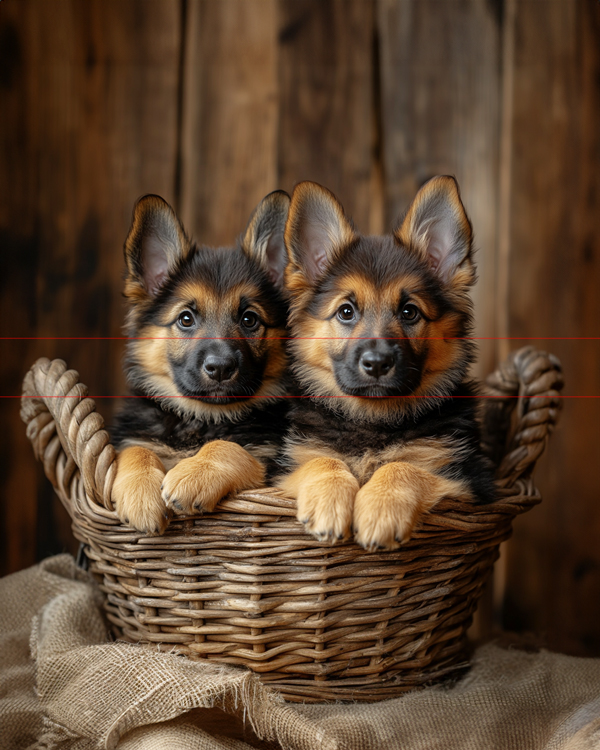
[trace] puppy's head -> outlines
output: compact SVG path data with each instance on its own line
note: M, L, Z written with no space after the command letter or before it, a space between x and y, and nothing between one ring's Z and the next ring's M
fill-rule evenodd
M128 345L127 361L130 386L148 396L157 399L181 416L215 420L239 418L251 408L284 395L283 376L286 364L284 346L286 312L280 289L286 260L283 233L290 198L284 192L275 192L266 197L256 209L240 242L233 248L211 248L198 246L190 242L172 208L158 196L145 196L135 206L132 225L125 244L126 275L125 294L130 304L126 327L131 340Z
M294 373L312 396L358 420L391 421L426 410L449 393L463 379L472 357L472 342L464 339L470 332L472 312L468 291L475 279L472 257L472 232L453 177L437 177L422 186L400 226L392 236L364 237L356 233L333 194L310 181L299 184L293 193L284 238L290 260L284 273L291 300L290 317Z

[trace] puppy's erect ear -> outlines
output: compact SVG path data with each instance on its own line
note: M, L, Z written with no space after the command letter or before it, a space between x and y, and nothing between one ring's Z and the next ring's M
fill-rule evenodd
M179 220L170 205L157 195L146 195L137 202L134 208L132 225L125 243L125 258L127 266L127 275L125 289L126 296L137 299L157 294L169 273L173 271L180 260L186 257L190 249L190 244Z
M408 210L400 228L395 231L396 239L410 251L417 252L443 281L470 284L474 282L474 271L471 254L472 238L472 228L461 201L456 180L449 176L437 176L428 181L419 191Z
M286 281L289 287L313 285L335 257L338 250L353 241L356 236L352 225L345 215L341 205L330 191L316 183L306 181L298 184L293 192L285 232L285 243L289 258L289 262L286 272Z
M283 286L284 269L287 263L287 255L284 244L284 231L290 203L290 197L286 192L279 190L268 194L257 206L250 219L242 240L242 248L244 252L259 263L263 269L267 271L272 282L279 287Z

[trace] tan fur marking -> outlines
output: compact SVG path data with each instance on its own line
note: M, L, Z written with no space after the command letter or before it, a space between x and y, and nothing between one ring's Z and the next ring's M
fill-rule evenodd
M323 309L322 317L326 318L333 315L343 302L354 299L359 310L363 313L370 313L380 316L396 312L403 293L409 293L410 301L415 304L429 317L435 317L436 311L431 302L423 292L423 280L417 275L411 274L398 277L386 286L377 287L360 274L348 274L339 278L336 284L335 291Z
M168 471L180 461L185 458L195 455L197 451L196 449L186 450L177 450L166 445L166 444L154 441L135 438L124 440L123 448L135 446L144 448L155 453L162 463L165 471Z
M427 347L427 356L422 374L421 382L414 395L418 397L430 395L435 392L438 382L443 380L447 371L458 364L464 358L464 347L462 341L454 339L458 335L459 325L459 317L449 314L437 321L432 321L427 327L427 335L429 339L424 343Z
M457 270L452 280L452 284L454 288L459 290L466 289L474 284L476 280L475 266L471 263Z
M199 281L183 281L175 291L183 310L186 303L193 301L203 316L213 316L220 321L227 315L234 317L237 315L241 297L245 297L249 300L252 308L265 320L266 311L257 301L259 294L257 287L251 283L242 283L227 289L225 294L219 294L212 287L204 285Z
M354 498L360 485L342 460L331 458L319 457L312 459L290 474L280 480L279 485L284 492L296 499L298 509L297 514L298 520L304 523L306 530L322 541L333 541L347 537L350 531Z
M367 448L360 456L351 456L343 455L317 440L288 445L286 453L296 466L301 466L317 458L327 458L342 461L357 479L361 486L368 482L376 471L387 463L402 462L407 463L431 473L439 472L453 460L457 459L465 448L461 442L440 438L423 439L393 444L380 451L375 451Z
M461 482L443 478L411 464L400 462L388 463L376 471L370 481L361 488L355 499L353 522L356 542L367 549L375 549L382 547L388 549L396 549L402 541L408 540L422 515L431 509L445 496L460 497L468 501L472 496Z
M182 460L197 455L197 449L179 450L174 449L164 444L153 441L140 439L129 439L124 442L124 447L137 446L145 448L152 451L158 456L167 472ZM274 444L257 445L249 444L244 447L248 453L261 462L276 458L278 451L278 446Z
M203 446L196 455L181 461L167 473L164 479L162 495L164 501L176 514L185 515L206 511L212 511L219 500L230 493L260 487L264 482L264 467L249 452L236 443L220 440L215 440Z
M377 310L380 306L380 302L378 291L364 276L357 274L348 274L338 280L336 286L340 294L332 299L327 312L328 315L333 314L342 303L352 297L355 299L358 309L363 312L366 310Z
M185 341L188 337L185 333L173 326L169 327L178 316L182 312L192 305L197 309L201 317L210 324L216 322L219 328L223 327L223 321L230 321L230 326L235 327L241 298L245 297L249 302L251 307L265 323L269 323L266 309L258 302L258 290L253 284L240 284L227 290L225 294L219 294L210 286L205 285L198 281L185 281L180 284L175 292L175 298L172 304L162 312L160 321L164 327L158 327L156 335L166 337L170 339L179 338ZM201 328L196 335L201 337L209 334Z
M269 330L269 333L267 346L270 350L263 376L263 384L260 390L270 383L280 383L284 375L287 365L287 356L285 351L283 339L287 333L283 330L273 331Z
M219 309L223 305L223 301L213 288L209 285L205 285L198 279L193 281L185 281L180 284L176 291L177 298L182 304L194 302L201 314L206 315L207 311L211 311Z
M432 473L440 471L451 462L460 449L460 446L450 444L443 440L437 439L420 439L408 443L392 445L381 451L366 450L360 457L345 460L362 485L369 481L375 472L384 465L394 462L403 462Z
M306 335L291 342L297 361L302 364L309 364L317 369L327 372L332 372L333 368L331 360L331 355L338 347L343 346L343 342L323 339L323 334L328 334L328 328L317 321L311 320L305 327Z
M169 341L164 340L171 336L170 329L155 326L146 326L140 334L140 339L133 341L131 345L134 352L136 361L139 362L146 372L150 373L154 376L163 377L171 379L170 373L170 369L167 356Z
M341 461L345 461L345 457L327 445L316 439L296 443L287 446L286 453L287 458L292 461L295 468L301 467L316 458L328 458Z
M154 452L145 447L129 446L120 452L117 461L117 473L112 490L112 498L119 520L141 532L154 533L163 533L168 521L168 513L162 500L160 487L165 475L165 470L163 464Z

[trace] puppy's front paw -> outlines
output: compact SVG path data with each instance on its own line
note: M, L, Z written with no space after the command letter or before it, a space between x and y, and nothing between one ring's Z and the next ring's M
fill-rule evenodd
M402 501L402 491L398 487L393 490L389 487L383 488L371 480L359 490L355 501L353 523L356 542L366 549L372 551L379 548L390 549L396 549L400 543L409 537L414 521L412 509L405 506Z
M162 533L167 526L169 515L162 500L160 489L165 473L159 458L148 449L137 447L131 447L126 449L118 456L117 473L112 490L112 500L119 519L125 524L145 533Z
M190 515L207 511L212 511L221 498L232 492L259 487L263 484L264 472L263 466L238 444L226 441L214 441L205 445L196 455L181 461L167 473L162 484L162 496L164 503L178 515Z
M166 474L161 489L163 501L177 515L189 515L213 510L219 499L227 493L226 484L223 477L218 475L214 470L210 462L194 456L181 461Z
M336 459L318 458L308 462L295 472L281 480L280 487L297 500L297 519L304 524L306 530L321 541L334 541L348 537L350 532L354 499L358 490L358 482L342 461Z
M407 463L396 462L385 465L377 470L356 496L353 521L356 542L365 548L372 551L379 548L395 549L410 538L415 526L423 514L431 509L443 496L464 494L464 489L460 483L431 474L425 470Z

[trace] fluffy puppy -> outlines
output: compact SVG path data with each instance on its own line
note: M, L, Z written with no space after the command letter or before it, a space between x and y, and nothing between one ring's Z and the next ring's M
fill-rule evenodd
M280 291L286 257L282 238L290 198L281 191L267 196L257 207L240 242L234 247L212 248L191 243L172 208L158 196L145 196L135 206L132 225L125 244L126 275L125 294L128 301L126 371L132 394L118 418L111 436L120 451L112 496L119 519L142 532L162 533L172 512L181 516L211 510L227 493L260 486L273 465L285 428L286 402L278 400L286 393L285 317L287 311Z
M473 342L467 338L472 328L472 308L468 292L475 279L472 255L472 232L453 177L436 177L420 190L399 228L391 236L365 237L356 232L333 194L317 184L305 181L294 189L285 230L288 263L284 274L290 298L291 366L297 380L300 396L290 413L291 425L285 448L286 473L277 483L298 502L298 518L318 539L346 538L353 527L356 541L366 548L394 548L408 538L422 515L446 496L482 503L494 498L493 476L480 448L475 415L475 390L466 375L473 356Z

